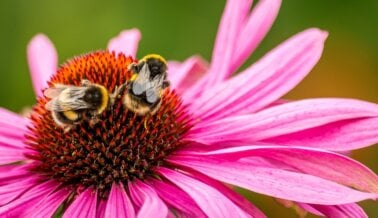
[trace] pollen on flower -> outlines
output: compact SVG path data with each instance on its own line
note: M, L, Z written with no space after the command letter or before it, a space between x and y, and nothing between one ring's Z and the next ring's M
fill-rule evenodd
M99 122L91 126L89 121L84 121L75 126L68 132L56 124L53 119L50 111L44 107L49 100L42 96L33 110L31 117L30 132L27 136L27 143L33 152L26 154L29 159L33 160L31 170L40 174L43 178L56 180L67 186L78 187L93 187L98 190L100 196L106 196L110 189L113 182L121 182L125 184L134 178L143 179L154 175L154 168L165 164L165 158L178 147L183 145L182 137L190 127L190 119L181 103L181 99L174 91L165 90L162 97L162 105L155 115L139 116L125 108L121 100L116 100L113 106L103 112L100 116ZM80 85L82 80L86 79L93 83L103 85L111 94L118 87L132 77L126 66L135 61L130 57L105 51L100 51L81 56L69 61L58 70L49 83L50 87L54 84Z

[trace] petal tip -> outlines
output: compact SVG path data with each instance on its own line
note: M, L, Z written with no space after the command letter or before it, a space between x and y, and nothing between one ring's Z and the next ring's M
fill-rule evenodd
M328 31L324 30L320 30L321 32L321 34L324 40L327 39L329 34Z
M44 34L38 33L31 39L27 46L27 59L32 80L34 89L37 96L41 95L41 90L46 87L48 81L53 73L56 71L58 62L58 55L56 50L51 40Z
M135 37L139 39L141 37L141 33L139 29L137 28L131 28L133 29L124 30L119 33L119 36L133 35Z
M138 44L141 38L141 33L138 28L133 28L131 29L123 30L116 36L109 41L107 46L109 50L120 52L133 56L135 56L137 50Z
M304 31L303 33L307 33L308 34L313 35L313 37L317 37L323 40L326 40L328 36L328 31L318 28L314 27L312 28L310 28Z
M27 46L27 50L30 52L33 52L30 50L36 49L42 45L53 46L52 42L51 41L46 35L42 33L39 33L32 37L32 38L29 42Z

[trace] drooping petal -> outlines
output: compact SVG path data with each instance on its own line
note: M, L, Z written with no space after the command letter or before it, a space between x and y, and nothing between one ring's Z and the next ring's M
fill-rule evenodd
M203 120L218 119L232 115L252 113L274 102L293 88L307 75L320 58L327 33L318 29L313 28L300 33L294 36L267 54L263 58L243 72L229 80L210 88L190 106L191 111L196 114Z
M218 143L225 144L229 143L248 144L260 141L265 141L270 142L269 138L274 138L280 136L307 130L311 131L311 129L339 121L372 117L378 117L378 105L362 101L350 99L310 99L308 100L296 101L268 108L255 114L234 116L214 121L202 122L195 126L188 137L199 142L209 144ZM333 140L333 147L345 146L345 148L350 148L350 144L336 144L337 139L345 141L354 136L339 131L344 127L338 124L337 129L341 134L335 134L330 138L331 131L317 131L318 135L314 135L313 139L317 139L327 141ZM374 136L371 132L378 131L374 124L370 125L353 125L360 130L365 129L369 136ZM377 141L378 143L378 134L375 134ZM364 135L360 135L360 140ZM276 140L272 139L274 144ZM285 143L283 140L280 144ZM359 130L358 134L362 134Z
M219 26L217 35L214 46L209 74L209 77L207 77L207 83L208 87L221 81L225 79L230 73L230 68L231 64L238 37L249 12L252 2L251 0L228 0L225 7Z
M192 178L181 173L165 168L159 168L158 171L160 174L175 184L187 193L197 204L208 217L249 217L246 213L229 199L220 192L214 188L203 183L198 180Z
M11 184L18 181L24 181L25 179L30 177L32 173L28 169L25 165L1 165L0 168L0 186L8 184Z
M303 172L345 185L363 191L375 193L378 193L378 176L368 168L356 161L346 156L340 155L336 153L326 152L321 151L290 148L284 149L264 149L264 152L269 150L272 152L267 152L263 154L257 154L265 157L268 159L274 159L300 170ZM271 157L270 154L274 154Z
M9 143L10 140L8 138L4 143L4 138L0 137L0 154L1 156L0 161L0 165L4 164L8 164L24 160L26 159L23 153L24 153L25 149L16 147L17 146L10 145L5 143Z
M28 131L26 126L28 122L23 118L11 112L4 109L0 109L0 153L1 155L0 164L6 164L15 162L25 160L24 152L26 151L25 146L25 135Z
M26 150L26 146L24 142L22 141L26 139L25 138L24 136L19 136L21 137L17 138L6 136L1 136L0 134L0 149L3 148L11 149Z
M218 159L237 160L248 157L262 157L268 160L278 161L299 171L305 173L329 180L341 184L352 187L358 190L374 193L378 193L378 176L368 168L354 160L346 156L335 153L319 150L297 147L262 146L246 146L227 149L222 149L197 155L203 156L204 155Z
M368 217L366 213L364 211L359 205L354 203L341 205L327 206L329 205L319 205L299 203L298 205L307 210L310 208L309 212L316 211L320 212L323 216L331 218L338 218L343 217L348 218L346 217L361 218L366 218ZM317 212L316 215L320 215Z
M208 65L205 60L198 56L192 56L186 60L182 63L174 62L168 62L168 78L171 83L171 87L179 93L181 93L186 90L190 87L201 78L208 69Z
M0 136L5 136L7 137L19 139L24 137L24 134L28 131L27 129L27 125L29 125L29 120L15 113L3 108L0 108Z
M19 188L24 190L24 193L20 196L15 196L18 197L14 200L8 203L1 206L0 207L0 217L24 217L23 215L30 207L35 206L37 202L41 201L44 197L53 191L59 185L52 181L50 181L39 184L37 183L36 182L34 187L30 188L30 189L26 187L19 187Z
M10 202L37 184L37 178L29 176L23 175L24 176L18 175L14 175L14 172L9 172L10 175L7 177L3 177L10 180L6 183L1 184L0 189L0 205L4 205Z
M258 2L248 18L244 27L243 27L237 40L236 49L234 53L229 73L235 72L244 62L247 59L260 43L270 29L278 13L281 4L281 0L264 0Z
M202 211L190 197L189 195L177 187L166 182L154 179L149 179L149 183L156 191L161 198L170 205L183 213L184 213L190 217L205 217L204 213Z
M348 120L341 121L317 127L314 128L276 137L265 139L262 142L279 145L300 146L319 148L336 151L348 151L365 147L378 143L378 116L373 118L368 118Z
M196 157L184 157L176 156L169 160L173 163L194 169L200 172L220 181L248 189L255 192L279 198L308 203L329 205L340 204L346 204L368 199L374 199L378 197L378 194L361 192L322 178L315 176L299 172L276 168L263 167L240 161L215 158L205 157L206 158Z
M134 208L121 182L118 184L113 184L107 201L104 218L105 217L109 217L126 218L135 217L135 213Z
M261 211L249 201L226 185L220 182L195 171L186 168L185 170L191 174L194 177L204 183L214 188L219 191L225 196L250 215L255 218L266 218L265 214Z
M117 53L122 53L128 56L129 55L133 57L135 57L137 52L139 42L141 38L141 34L139 30L135 28L129 30L125 30L119 33L119 35L113 38L109 41L108 46L107 46L110 51L114 51Z
M138 180L136 180L132 182L129 182L129 186L130 194L132 198L134 203L139 209L137 216L138 218L151 217L159 217L163 218L167 217L168 213L168 209L164 202L162 201L154 190L154 189L149 186L146 184Z
M25 216L32 218L48 217L52 217L57 210L62 204L65 199L69 196L70 192L68 189L64 188L59 188L59 190L47 196L42 200L35 205L34 205L28 209L30 210L25 211Z
M31 77L34 89L36 96L42 96L42 90L47 87L47 83L52 75L57 69L58 59L57 53L54 46L47 36L40 34L34 36L28 45L27 50L27 56L29 68L31 73Z
M96 208L97 196L97 192L90 188L87 188L84 192L80 193L63 214L63 218L78 217L86 217L90 218L91 217L95 218L96 216Z

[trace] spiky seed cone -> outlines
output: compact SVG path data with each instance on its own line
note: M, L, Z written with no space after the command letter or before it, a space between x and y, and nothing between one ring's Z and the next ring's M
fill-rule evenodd
M99 196L106 196L110 189L113 182L122 182L126 186L128 181L137 178L142 180L151 176L156 176L154 172L155 167L166 164L165 159L169 154L185 143L182 138L190 126L189 117L181 104L180 98L174 91L164 90L161 107L155 115L138 116L123 106L122 99L116 99L114 105L102 113L96 125L90 125L89 121L84 121L67 132L55 123L51 115L51 111L45 110L45 104L50 100L44 97L39 98L31 116L30 133L26 136L28 145L31 150L26 156L34 162L30 170L39 173L45 180L52 179L59 181L63 185L75 188L92 187L98 190ZM59 84L80 85L82 80L86 79L93 83L102 85L112 93L116 87L126 82L131 76L127 66L135 60L122 54L111 53L107 51L98 51L72 59L62 66L52 78L48 85Z

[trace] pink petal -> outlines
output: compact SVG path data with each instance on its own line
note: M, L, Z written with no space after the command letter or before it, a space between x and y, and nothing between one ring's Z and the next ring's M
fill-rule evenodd
M253 0L228 0L225 7L220 23L213 51L211 64L210 68L209 77L207 77L207 82L209 86L225 79L230 73L230 67L235 49L237 45L237 40L239 35L247 16L251 6Z
M299 206L304 207L302 208L306 209L311 206L314 210L318 211L323 215L330 218L338 218L343 217L348 218L346 217L361 218L366 218L368 217L366 213L364 211L358 204L352 203L351 204L337 205L332 206L324 205L316 205L310 204L312 205L299 204ZM313 212L311 211L310 211L308 212Z
M284 104L291 102L291 100L283 99L278 99L277 101L273 102L270 104L266 106L267 107L260 109L262 110L272 107Z
M323 214L319 211L315 209L312 205L313 204L309 204L297 202L292 202L290 203L294 203L302 209L308 212L318 216L324 216L324 214ZM327 205L327 207L333 207L328 205Z
M34 206L39 202L47 195L53 191L58 185L54 182L51 181L39 184L35 183L35 186L31 188L25 187L18 187L26 192L21 195L22 196L17 196L17 198L9 203L4 205L0 206L0 217L23 217L22 215L25 211L29 210L29 208Z
M63 214L63 218L78 217L96 217L96 208L97 196L97 192L90 188L88 188L82 193L80 193Z
M164 202L160 199L155 190L146 184L138 180L133 181L135 182L129 182L129 187L130 193L135 204L136 205L140 208L138 212L138 218L151 217L159 217L163 218L167 217L168 213L168 209Z
M281 0L264 0L258 2L248 19L245 25L242 29L237 41L236 48L235 52L234 52L232 64L230 68L230 73L235 72L244 62L256 48L264 38L267 33L270 29L278 13L281 4Z
M118 184L113 184L112 187L110 194L107 201L105 213L104 217L115 217L120 218L127 217L125 218L131 217L135 217L135 212L132 204L121 182Z
M117 53L122 53L128 56L129 55L133 57L136 57L136 55L138 47L139 42L141 38L141 34L139 30L135 28L129 30L125 30L119 33L119 35L113 38L109 41L108 46L107 46L110 51L114 51Z
M269 108L254 114L235 116L213 121L199 123L193 129L187 138L206 144L220 143L225 144L239 144L241 143L246 144L264 140L270 142L268 139L283 135L289 134L321 126L343 120L372 117L378 117L378 105L362 101L350 99L310 99L308 100L296 101ZM318 131L316 139L327 141L332 139L335 143L338 137L345 142L350 134L334 134L332 138L329 137L330 131ZM377 133L378 129L373 126L355 126L361 130L365 127L366 132L376 131ZM345 148L350 148L350 145L344 143ZM375 134L376 142L378 142L378 134ZM333 143L333 147L341 146ZM281 143L290 144L282 140ZM343 127L338 124L339 130ZM272 144L276 142L273 138ZM367 134L371 138L372 134Z
M0 189L0 205L4 205L9 203L17 198L23 193L25 192L37 184L37 179L34 177L27 176L23 175L23 176L18 175L17 178L14 174L14 172L10 172L10 176L4 178L9 179L8 183L4 184L1 184Z
M0 134L0 150L5 149L15 149L20 151L26 150L25 145L26 144L22 141L26 139L23 137L18 138L14 138L6 136L1 136Z
M186 60L182 63L174 62L168 62L168 76L171 83L171 87L177 91L178 93L182 93L199 80L204 74L208 70L208 65L205 60L198 56L192 56Z
M236 160L247 157L262 157L270 161L278 161L299 171L305 173L329 180L341 184L352 187L358 190L374 193L378 193L378 176L368 168L356 161L348 157L339 154L326 151L306 148L294 147L264 146L245 146L236 148L222 149L197 155L202 155L219 159Z
M52 217L57 210L62 204L64 200L66 200L70 193L71 192L67 189L63 188L47 196L42 200L35 205L31 207L25 212L24 213L25 217L35 218L46 217Z
M243 72L229 80L210 88L190 106L191 110L203 119L213 120L237 114L246 114L254 112L274 102L293 88L307 75L320 58L327 33L317 29L309 29L294 36L263 57L263 58Z
M7 184L11 184L15 182L21 181L25 181L25 178L31 176L32 173L30 171L25 165L3 165L1 166L0 167L0 186Z
M275 137L263 140L263 142L279 145L300 146L319 148L337 151L347 151L366 147L378 143L378 117L370 118L347 120L336 122L313 128L285 135Z
M0 161L0 165L4 164L8 164L16 162L25 160L26 159L22 152L26 151L23 149L11 147L6 146L3 142L0 142L0 153L1 157Z
M283 148L272 149L268 148L263 151L264 154L258 152L257 155L266 157L268 159L278 160L303 172L313 175L351 187L361 191L376 193L378 193L378 176L368 168L362 164L348 157L334 153L321 151L290 148L287 149Z
M203 183L198 180L194 179L176 171L171 170L166 168L159 168L158 172L163 176L168 179L179 187L192 197L192 198L202 210L209 217L249 217L246 213L229 199L216 189Z
M98 205L96 213L96 218L101 218L105 217L105 213L106 207L108 201L107 200L109 199L101 199L101 197L97 203Z
M13 112L7 110L3 108L0 108L0 136L4 136L6 137L19 139L21 138L23 139L25 134L28 130L27 127L29 124L29 120Z
M47 83L52 75L57 71L57 64L58 62L57 53L54 46L47 36L40 34L34 36L28 45L27 50L27 57L33 85L36 96L42 96L42 90L47 87Z
M1 157L0 161L0 165L7 164L19 161L25 160L24 154L26 150L24 142L25 140L26 126L22 126L22 123L18 123L20 127L15 127L7 123L12 120L11 116L9 117L4 117L3 124L0 120L0 125L3 125L7 129L0 132L0 153ZM13 119L15 121L18 119ZM0 113L1 115L1 110Z
M149 184L153 187L161 198L168 204L190 217L205 217L204 213L200 209L189 195L177 187L168 183L169 182L165 182L155 179L151 179L150 181L149 179Z
M255 218L262 218L266 217L264 213L262 212L249 201L248 200L226 185L220 182L195 171L188 169L184 169L188 172L194 177L204 183L214 188L219 191L225 196L232 201L238 206L250 215Z
M253 164L237 161L229 161L221 159L205 157L204 158L196 157L177 157L169 161L173 163L194 169L200 172L220 181L238 186L262 194L278 198L308 203L330 205L351 203L368 199L374 199L378 197L378 194L360 192L328 180L323 179L316 176L306 174L282 169L257 166Z

